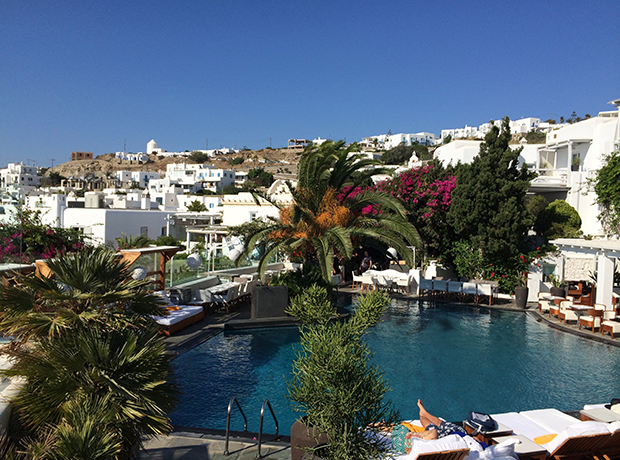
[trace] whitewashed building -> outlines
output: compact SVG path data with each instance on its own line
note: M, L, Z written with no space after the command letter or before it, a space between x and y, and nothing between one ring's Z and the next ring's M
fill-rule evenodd
M438 140L435 134L427 132L421 132L417 133L409 133L385 134L363 138L360 144L363 148L367 149L371 148L383 150L389 150L401 144L402 143L409 146L415 143L428 146L435 145L438 141Z
M234 185L235 181L235 171L226 169L217 168L211 165L197 164L187 164L185 162L179 163L167 164L166 178L176 181L185 190L189 190L195 192L201 189L209 190L215 193L220 192L226 185Z
M279 216L279 209L263 198L259 198L260 205L256 203L254 196L249 192L242 192L235 195L224 195L221 202L223 215L222 218L222 224L226 226L235 226L258 219L262 218Z
M25 165L22 162L18 163L9 163L7 167L0 169L0 187L6 187L10 185L16 185L26 187L38 187L40 184L40 178L38 174L38 170L36 166Z
M64 227L78 229L91 238L95 243L116 245L115 239L123 234L130 236L135 236L142 234L154 240L162 235L166 235L167 229L167 217L169 213L157 210L142 210L98 208L92 208L65 208L64 213Z

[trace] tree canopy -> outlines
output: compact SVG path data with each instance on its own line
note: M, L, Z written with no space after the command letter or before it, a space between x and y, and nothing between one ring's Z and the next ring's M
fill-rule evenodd
M589 184L593 187L597 197L596 201L600 208L599 218L607 235L611 235L620 236L620 147L617 147L613 152L603 158L603 162L604 166L597 171L595 177Z
M521 149L512 149L509 145L511 136L508 117L503 120L501 130L493 125L480 147L480 151L471 164L461 164L457 172L457 183L452 195L452 202L448 216L448 221L454 229L459 239L470 241L477 250L489 261L504 261L525 250L526 237L531 224L531 219L525 205L525 196L534 175L528 171L526 165L519 167L519 156Z

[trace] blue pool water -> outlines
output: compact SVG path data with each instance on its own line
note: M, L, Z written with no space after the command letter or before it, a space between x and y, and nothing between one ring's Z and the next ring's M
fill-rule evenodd
M620 349L557 331L523 313L434 304L426 302L394 300L382 323L371 329L366 340L375 354L374 360L383 370L392 390L388 395L404 418L417 418L416 398L421 398L430 412L450 420L463 420L471 410L493 413L553 407L563 410L577 410L585 404L605 402L620 395ZM225 429L227 404L233 395L237 396L248 418L250 431L258 431L260 408L265 397L270 400L280 424L280 432L287 434L297 415L291 412L284 396L294 354L294 345L299 339L297 328L273 328L222 333L175 360L176 375L182 392L181 401L172 415L174 425ZM236 411L231 422L232 429L242 430L242 418ZM274 424L266 411L264 432L273 433Z

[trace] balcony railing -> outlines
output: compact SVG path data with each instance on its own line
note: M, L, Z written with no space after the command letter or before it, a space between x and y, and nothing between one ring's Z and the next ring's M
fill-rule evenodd
M532 172L533 171L539 174L532 182L532 186L562 186L566 187L568 184L568 176L569 170L568 168L562 169L543 169L531 168Z

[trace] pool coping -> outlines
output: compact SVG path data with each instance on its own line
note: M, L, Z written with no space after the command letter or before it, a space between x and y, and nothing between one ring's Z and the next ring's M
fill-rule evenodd
M536 304L532 304L533 308L526 310L526 312L536 318L537 321L546 323L549 327L587 339L615 347L620 348L620 342L607 336L604 336L599 333L594 333L588 330L584 330L576 329L570 326L557 323L553 320L541 314L538 310Z

